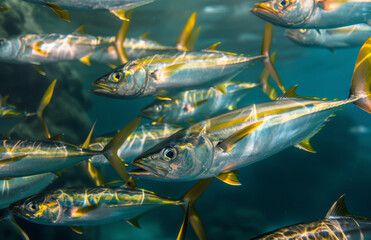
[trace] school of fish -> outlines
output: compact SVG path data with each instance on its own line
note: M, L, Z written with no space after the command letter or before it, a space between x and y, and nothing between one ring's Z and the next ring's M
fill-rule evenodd
M49 6L63 20L72 21L68 11L108 11L118 17L122 24L116 36L98 36L87 34L83 25L70 34L50 33L37 34L29 33L0 39L0 61L15 64L30 64L41 74L48 77L41 65L64 61L80 61L90 67L91 61L110 65L114 70L101 73L101 77L92 81L91 93L105 97L124 99L136 99L144 97L153 97L153 102L138 112L139 116L121 129L93 138L94 123L84 143L76 145L62 141L62 135L51 136L44 120L44 110L53 98L54 90L62 80L54 80L46 90L35 113L27 113L8 103L12 96L0 96L0 209L4 209L0 219L9 221L22 239L30 239L17 223L14 216L39 224L70 227L77 233L83 233L81 226L106 224L123 220L136 227L140 227L137 219L158 206L181 206L184 211L184 219L176 239L185 239L188 222L199 239L207 239L207 226L204 227L194 207L195 202L216 178L227 184L236 186L240 185L237 169L262 160L292 146L310 152L316 152L309 140L320 131L326 121L345 105L352 103L371 115L371 0L267 0L255 3L251 13L266 21L260 55L253 56L217 50L219 42L200 50L194 47L201 29L196 27L197 11L189 17L174 46L168 46L149 39L146 33L139 37L126 37L132 22L132 9L148 4L156 4L154 0L109 0L105 1L85 0L24 0L28 2ZM326 48L334 52L337 48L361 47L355 65L348 96L341 100L326 100L315 97L300 96L296 94L297 85L286 89L274 65L277 52L271 53L273 24L287 28L285 35L294 42L304 46ZM330 209L324 219L287 226L253 239L369 239L371 231L371 218L349 214L342 195ZM174 198L136 187L141 184L141 179L178 182L198 181L181 198ZM43 130L45 139L8 139L5 133L22 120L37 115ZM73 165L80 165L96 186L53 187L52 183ZM260 61L265 66L259 79L249 79L245 82L232 80L242 71L249 71L249 66ZM271 101L236 107L250 90L258 87ZM122 178L112 183L107 182L99 169L107 165ZM12 11L4 5L0 11ZM141 124L143 117L149 120Z

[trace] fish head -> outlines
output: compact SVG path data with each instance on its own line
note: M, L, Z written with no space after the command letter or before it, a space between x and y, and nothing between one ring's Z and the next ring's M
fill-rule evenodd
M312 45L315 43L317 43L320 38L320 33L315 29L289 29L285 32L284 36L297 43L303 45Z
M25 200L21 200L14 203L9 206L9 210L16 215L27 220L38 223L43 224L49 224L57 222L62 212L61 207L58 201L58 198L54 196L54 194L48 195L50 194L44 194L40 193L30 197Z
M315 6L314 1L312 0L267 0L253 5L256 7L250 10L253 14L269 22L289 28L297 28L305 23L310 16Z
M204 134L189 131L189 127L179 131L142 154L133 161L132 164L140 169L135 169L130 172L133 175L141 177L162 180L174 180L185 181L197 179L201 175L210 169L214 156L214 146L210 139Z
M172 111L171 102L172 101L166 100L160 100L152 103L141 110L143 116L152 120L156 121L163 120L163 118L165 118L168 113Z
M15 58L15 57L17 54L18 49L16 45L16 42L9 40L5 38L0 38L0 59L9 60Z
M107 74L101 77L94 82L93 86L98 88L91 90L94 94L117 98L127 98L141 96L146 86L148 81L148 77L147 70L143 65L132 62L128 62L128 63L115 69Z

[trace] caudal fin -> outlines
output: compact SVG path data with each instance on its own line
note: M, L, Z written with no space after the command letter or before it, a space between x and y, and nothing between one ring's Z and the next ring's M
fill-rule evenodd
M349 98L359 98L354 103L362 109L371 114L371 38L369 38L363 45L359 53L354 70L352 81L350 89L350 93Z
M196 183L182 198L183 201L187 202L187 207L185 210L185 217L177 239L184 239L185 235L185 232L187 228L187 219L189 220L197 236L200 240L206 239L206 235L203 224L202 223L194 207L194 205L195 201L199 198L212 182L213 178L209 178L207 179L203 179Z

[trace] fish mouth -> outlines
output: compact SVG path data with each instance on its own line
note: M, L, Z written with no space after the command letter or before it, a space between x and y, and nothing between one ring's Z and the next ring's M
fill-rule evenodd
M98 95L107 95L112 96L115 91L116 93L117 89L118 88L110 86L107 84L103 82L96 81L92 83L93 88L94 87L96 87L96 89L90 89L91 92Z
M272 15L279 18L282 14L278 11L272 8L270 2L262 2L258 3L255 3L254 6L256 8L250 9L250 12L259 17L263 18L263 19L268 21L272 21Z
M136 159L130 164L132 165L139 168L135 169L134 169L129 172L130 174L138 176L146 176L161 177L166 175L169 171L166 169L162 167L156 166L147 162L148 163L145 163L146 159Z

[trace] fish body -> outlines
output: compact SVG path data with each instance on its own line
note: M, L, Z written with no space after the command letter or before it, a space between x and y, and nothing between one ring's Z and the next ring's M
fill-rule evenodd
M354 215L349 213L345 204L344 195L343 195L334 203L326 215L325 218L310 222L302 223L293 225L279 229L252 239L253 240L277 240L300 239L317 239L340 240L358 240L369 239L371 236L371 220L370 218Z
M24 35L14 38L4 39L0 39L0 59L3 61L15 63L32 63L36 64L60 61L79 60L91 56L100 46L102 48L111 44L105 37L96 37L91 35L75 33L66 35L62 34L50 33L52 34L36 34Z
M135 59L147 56L158 54L162 54L177 51L177 48L169 46L163 45L155 41L144 38L125 38L124 42L124 46L126 54L129 59ZM100 62L104 62L117 61L118 59L117 52L114 45L110 45L103 48L98 49L91 55L90 59L96 61ZM115 36L111 37L106 37L106 42L110 42L113 44L115 40Z
M0 140L0 179L15 177L27 176L47 172L51 172L56 171L79 162L87 158L85 157L103 153L85 149L70 144L51 140Z
M353 25L339 28L329 29L290 29L286 30L285 36L296 43L305 46L312 47L334 49L339 48L343 48L360 47L368 39L371 34L371 26L364 24Z
M147 173L144 177L150 177L156 179L186 181L214 177L222 173L234 170L270 156L288 147L295 145L312 136L320 129L324 122L340 107L357 99L352 99L341 101L331 101L313 100L301 98L285 98L270 102L255 104L219 115L196 123L174 134L135 159L132 164L152 173L152 175ZM225 151L218 145L234 134L248 127L260 123L260 125L252 132L238 141L230 151Z
M156 95L170 94L179 91L183 91L192 89L207 88L214 85L217 85L232 78L245 68L247 67L250 61L259 58L263 58L266 56L248 57L216 51L191 51L187 52L179 52L175 54L171 54L155 55L130 61L98 79L92 85L98 88L91 90L96 94L119 98L129 98Z
M226 110L236 108L236 104L248 93L250 89L257 86L257 83L246 83L228 82L222 84L222 88L227 92L224 93L216 87L212 87L207 89L200 89L185 91L175 95L170 96L170 100L157 100L141 110L144 116L151 119L151 120L177 124L184 124L190 121L196 122Z
M127 139L120 147L117 152L118 156L128 162L132 161L137 156L176 132L182 128L167 124L160 123L158 124L150 124L144 124L138 127ZM116 133L112 133L103 137L95 138L89 146L89 149L101 151ZM109 163L105 157L101 155L95 155L90 158L93 165L98 166L104 165L108 165Z
M155 207L167 205L181 205L185 203L181 200L175 200L168 198L162 197L152 192L140 189L135 189L123 187L97 187L93 188L82 188L60 189L54 191L38 194L31 197L26 200L15 203L9 209L17 215L30 221L42 224L51 225L79 226L88 225L98 225L123 220L129 220L142 214Z
M54 173L45 173L36 175L17 178L13 178L4 180L0 180L0 186L2 186L0 189L0 209L9 207L8 206L12 203L30 196L35 194L39 192L54 181L57 177Z
M24 1L40 4L52 4L57 5L63 8L71 10L107 10L111 11L120 10L128 10L156 1L154 0L82 0L78 1L74 0L26 0Z
M309 0L269 0L254 4L256 8L249 10L255 15L271 23L288 28L333 28L363 23L370 23L371 19L371 2L367 0L319 0L315 1Z

